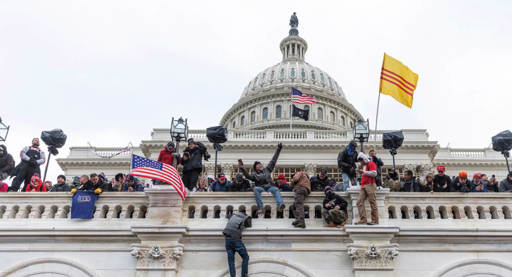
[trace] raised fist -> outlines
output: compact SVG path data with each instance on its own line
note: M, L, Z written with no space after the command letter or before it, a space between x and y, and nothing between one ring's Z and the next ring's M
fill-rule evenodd
M278 147L277 145L278 149L282 149L283 146L282 143L278 143Z

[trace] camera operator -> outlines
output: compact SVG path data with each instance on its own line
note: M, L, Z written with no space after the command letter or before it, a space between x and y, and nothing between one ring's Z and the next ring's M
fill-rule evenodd
M182 179L185 186L191 192L195 186L200 175L202 170L202 157L206 162L210 158L210 154L207 151L206 147L202 143L194 141L191 137L188 141L188 147L184 151L183 156L181 162L183 166L183 177Z
M7 147L4 145L0 145L0 181L5 180L10 174L11 170L15 168L15 163L13 157L7 151Z
M22 150L20 153L21 161L15 169L15 174L16 176L13 181L9 190L12 191L18 191L20 186L23 181L24 185L22 191L25 191L26 187L31 181L32 176L35 174L41 175L40 167L45 161L45 154L39 147L40 145L39 138L34 138L32 141L32 145L24 148Z

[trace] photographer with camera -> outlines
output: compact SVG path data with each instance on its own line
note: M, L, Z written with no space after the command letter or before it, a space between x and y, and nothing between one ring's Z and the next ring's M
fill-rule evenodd
M7 151L7 147L4 145L0 145L0 181L5 180L9 176L12 169L14 169L15 163L13 157Z
M326 186L324 191L325 197L323 201L323 205L322 216L324 220L328 227L341 227L346 224L347 214L347 207L348 203L339 195L334 192L330 186Z
M276 151L273 157L265 168L262 163L258 161L254 161L252 174L249 174L245 168L241 159L238 160L238 166L246 178L254 182L254 189L253 189L255 197L258 207L258 213L262 213L264 208L261 196L261 192L265 191L269 192L273 194L277 203L278 211L282 211L285 207L283 203L280 191L277 187L273 185L272 173L274 169L279 156L282 149L282 143L279 143Z
M181 161L183 168L183 175L182 179L185 186L191 192L195 186L200 175L202 170L202 162L203 156L205 161L209 161L210 155L207 151L206 147L200 142L196 142L191 137L188 141L188 147L184 150L183 157Z
M27 186L31 181L32 176L36 174L41 176L40 165L44 164L45 160L45 154L39 147L40 145L39 138L34 138L32 141L32 145L24 148L20 153L21 161L19 165L14 169L15 173L15 177L9 189L11 191L18 191L22 182L24 182L24 186L22 191L25 191Z

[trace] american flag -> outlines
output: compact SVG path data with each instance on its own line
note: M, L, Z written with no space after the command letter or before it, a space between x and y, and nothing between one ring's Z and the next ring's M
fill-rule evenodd
M317 103L317 99L315 97L306 95L306 94L292 87L292 103L301 104L308 104Z
M167 183L171 185L178 193L183 201L187 194L186 189L178 172L173 166L156 161L152 160L136 155L132 155L132 161L131 170L129 174L136 176L149 178L162 181Z

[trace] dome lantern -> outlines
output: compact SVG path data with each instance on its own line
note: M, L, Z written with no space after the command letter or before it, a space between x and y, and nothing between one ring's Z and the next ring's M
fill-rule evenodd
M283 39L280 44L280 49L282 53L283 57L283 61L304 61L305 52L307 51L307 44L305 40L298 36L299 33L297 28L298 26L298 19L295 12L294 12L290 19L290 24L289 36Z

